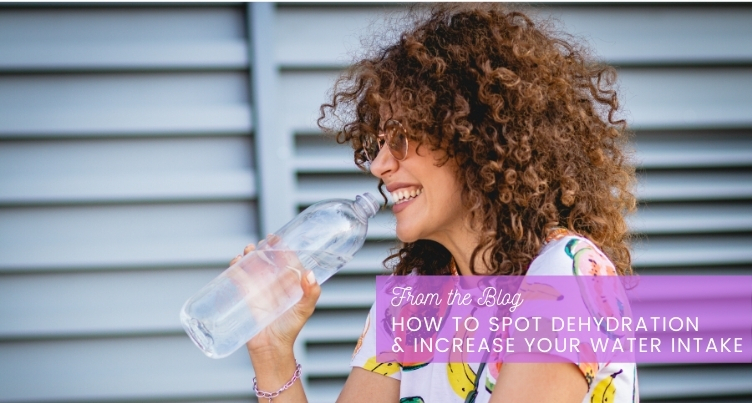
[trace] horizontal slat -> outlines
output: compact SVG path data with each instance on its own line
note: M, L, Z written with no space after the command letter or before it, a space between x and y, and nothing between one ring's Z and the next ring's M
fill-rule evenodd
M745 45L752 40L752 29L748 23L752 15L752 8L742 5L735 7L694 7L658 6L642 7L609 5L589 7L552 7L549 12L564 23L563 31L581 36L591 44L597 55L609 63L623 65L697 64L752 63L752 49ZM548 14L549 10L543 9L541 14Z
M5 275L0 280L0 339L21 339L87 337L163 334L182 334L183 330L178 320L178 314L184 302L204 285L221 272L221 267L216 269L58 273L31 275ZM361 333L367 312L375 296L374 280L354 282L335 278L325 284L318 311L305 327L302 337L309 341L354 341ZM343 311L329 311L324 308L333 307L359 307L364 309Z
M341 276L334 276L322 285L322 294L316 306L327 308L337 307L358 308L370 307L374 303L376 295L375 288L375 276L354 277Z
M141 335L167 333L182 334L182 328L177 317L184 302L221 271L220 267L214 269L179 270L55 273L32 275L5 275L0 278L0 339L41 338Z
M297 171L301 173L346 173L357 172L360 170L354 165L352 148L348 145L338 145L334 137L330 136L309 134L299 134L295 136L295 155L294 166Z
M303 173L332 173L336 174L343 173L349 173L362 172L353 162L351 155L339 155L332 157L327 156L309 157L300 157L295 159L294 166L297 171Z
M285 117L283 124L289 133L314 134L321 137L316 121L319 116L319 108L323 103L328 102L327 95L339 74L339 69L331 70L301 71L281 71L279 80L281 107L281 115Z
M676 201L725 200L752 199L752 175L743 172L649 172L638 176L637 198L643 201L659 201L663 202Z
M624 112L621 116L626 118L632 129L643 130L655 129L744 128L752 126L752 116L748 112L752 107L752 69L742 68L646 69L622 68L619 74L619 91ZM291 72L281 74L281 87L285 120L289 131L299 133L319 133L316 122L321 104L327 101L326 94L331 88L337 72L323 71Z
M296 198L299 205L309 205L321 200L332 198L340 198L351 199L355 195L370 192L374 194L378 194L377 186L378 180L373 175L363 173L346 175L298 175L298 185Z
M0 204L95 202L125 202L163 200L234 199L247 199L255 197L254 174L251 169L251 139L247 137L90 139L59 141L42 140L36 141L0 141L0 170L6 174L0 180Z
M0 401L5 402L145 400L168 399L181 399L190 400L201 399L240 398L247 399L252 396L252 384L253 372L246 352L241 350L222 360L214 360L206 357L194 346L186 335L173 336L6 342L0 343L0 373L4 375L0 379Z
M389 254L390 248L396 247L396 242L387 240L382 242L367 241L361 249L355 255L353 259L342 268L342 273L351 274L383 274L386 270L383 266L382 262Z
M39 175L40 177L84 173L115 174L139 174L148 175L159 172L204 171L234 171L251 169L254 165L252 156L253 152L252 140L251 136L231 137L210 136L212 137L165 137L107 138L103 139L89 138L84 139L22 140L10 140L0 141L0 171L8 176L21 175Z
M184 171L175 173L133 174L114 175L110 174L84 174L42 178L35 176L18 176L0 179L0 204L37 204L125 202L235 200L252 200L255 196L254 173L250 171L222 172L196 172Z
M381 211L374 217L369 220L369 224L367 236L367 240L391 240L396 238L396 220L393 214L389 211ZM381 244L383 248L387 248L391 246L389 242ZM377 198L382 199L379 194L374 194Z
M752 394L752 385L749 381L752 377L752 366L742 365L735 367L729 367L691 366L686 368L672 367L651 367L643 368L638 365L638 374L640 385L640 398L694 397L719 395L724 396L744 394ZM312 362L308 367L312 376L347 376L350 371L349 363L354 347L349 344L309 345L308 352L309 358Z
M0 121L5 122L0 128L0 137L12 138L17 137L42 137L59 136L63 137L78 136L152 135L156 134L171 135L186 135L211 133L222 134L248 134L251 130L251 117L248 105L226 105L224 106L165 107L144 107L92 108L85 109L74 107L23 109L4 108L0 110Z
M0 18L0 70L11 71L123 70L188 69L247 68L248 61L243 8L212 8L194 9L182 7L141 9L109 8L47 9L20 9L4 10Z
M155 43L140 42L132 43L125 42L75 43L60 44L27 42L20 42L0 44L0 71L68 71L149 70L169 70L173 71L197 69L208 70L248 68L248 54L247 43L241 39L220 41L202 41L188 42L178 41Z
M636 242L633 246L633 265L640 267L654 267L711 266L749 264L752 260L752 237L746 236L733 237L729 236L715 236L713 237L674 237L660 238L654 237L650 239Z
M220 203L150 204L50 207L15 207L0 210L0 271L94 269L100 268L174 266L223 266L248 243L254 240L258 231L255 218L254 205L245 202Z
M638 365L638 372L640 392L640 397L644 399L689 398L694 397L752 395L752 365L718 366L655 367L642 367Z
M731 167L752 167L752 136L748 138L734 139L714 138L710 137L703 139L691 138L673 138L665 140L641 141L638 134L638 140L636 144L636 154L637 165L644 169L667 168L708 168Z
M307 355L310 364L308 366L308 375L315 377L347 376L350 372L350 367L349 365L355 345L354 340L352 343L330 344L308 344Z
M235 5L188 7L183 5L173 6L164 4L156 6L128 6L121 3L120 5L97 7L77 5L73 7L62 4L50 7L28 6L17 4L3 9L0 18L0 38L13 42L22 39L41 42L52 41L77 42L86 41L106 41L115 43L125 40L163 41L172 40L194 41L198 40L234 38L246 38L244 7Z
M712 200L740 200L752 198L752 178L749 174L737 172L650 172L639 176L636 192L638 199L645 201L689 201ZM343 198L351 198L353 194L369 191L373 193L377 183L375 178L364 173L360 174L347 174L334 175L300 175L298 182L297 202L301 205L309 205L321 200L334 197Z
M733 368L707 366L683 368L670 367L657 369L650 366L638 365L638 373L641 401L665 401L672 398L688 398L692 400L681 400L696 403L736 403L749 402L752 394L748 386L750 377L749 366L740 365ZM309 382L309 394L315 394L317 400L309 400L313 402L330 402L335 400L344 385L347 369L336 371L341 374L341 378L333 378L317 379ZM344 359L345 347L338 354L340 362ZM680 400L668 400L675 403Z
M81 240L63 239L45 244L38 242L21 242L10 240L0 245L0 272L19 272L118 269L141 269L157 267L175 268L184 267L222 266L241 251L243 246L256 241L255 236L251 235L239 236L187 238L155 238L124 240L116 239L93 239L86 243ZM39 252L42 244L46 245L43 251Z
M635 163L641 169L747 167L752 166L752 140L745 138L730 138L709 133L701 138L690 133L684 136L671 136L666 139L656 138L655 132L651 139L643 139L639 133L635 145ZM353 162L353 153L351 147L338 145L333 138L317 135L298 135L296 141L296 152L295 167L301 173L347 173L360 171Z
M243 202L217 202L215 203L202 203L107 205L46 207L7 207L0 210L0 244L12 241L35 241L39 244L47 244L67 239L72 240L82 240L86 245L100 239L104 242L115 239L128 240L142 239L146 240L163 238L240 236L257 233L255 204ZM34 253L33 249L24 252Z
M742 231L752 232L752 204L650 204L640 207L637 213L628 219L631 231L644 234L671 234L694 233L738 232Z
M0 77L0 136L90 136L143 134L249 133L251 125L247 74L242 72L200 72L194 73L167 73L73 75L7 75Z
M718 8L696 7L653 7L649 9L630 7L556 7L537 9L542 18L550 14L561 20L564 30L590 41L596 54L610 63L633 65L720 63L749 63L752 59L752 52L746 44L752 40L752 30L747 23L752 16L751 8L742 6ZM295 68L344 66L352 59L354 51L360 48L362 38L372 41L383 36L384 14L395 16L399 8L347 8L287 7L283 6L278 8L276 36L277 60L285 67Z
M32 107L50 109L78 106L82 108L95 107L100 110L105 108L136 107L154 108L161 107L196 107L200 106L215 107L249 103L248 75L245 71L232 72L168 72L77 74L56 75L52 74L29 75L9 74L0 76L0 105L4 108L14 108L23 109Z
M643 130L650 129L670 129L685 128L689 129L710 128L747 128L752 126L752 117L748 112L752 107L752 69L748 68L640 69L622 68L619 72L619 86L621 103L626 111L624 115L633 129Z
M301 333L301 337L308 342L355 342L362 333L368 313L368 309L348 310L339 310L317 309L311 318L306 324Z
M336 401L343 388L346 378L344 377L339 377L337 378L329 378L309 379L307 391L307 395L309 403L330 403Z

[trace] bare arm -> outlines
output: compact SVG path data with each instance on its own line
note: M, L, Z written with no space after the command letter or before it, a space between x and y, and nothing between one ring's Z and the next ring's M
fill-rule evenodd
M541 402L562 403L578 403L582 402L587 392L587 384L582 374L575 364L567 362L559 363L504 363L500 370L490 403L512 402L519 403L537 403Z
M256 376L257 385L259 390L273 393L279 391L286 383L292 379L296 369L296 362L293 351L293 345L303 327L314 311L316 302L320 295L321 289L312 272L307 272L300 278L300 285L303 291L302 299L255 336L246 344ZM301 403L308 402L300 380L295 380L289 387L273 399L274 403ZM245 248L244 255L249 253L255 249L255 245L250 244ZM238 256L230 264L234 264L242 256Z
M302 276L301 285L304 295L300 301L247 343L247 347L256 376L258 390L275 393L292 378L296 368L296 362L293 351L293 345L300 331L312 314L321 291L320 286L313 277ZM357 367L351 371L337 402L355 402L394 403L399 402L399 380ZM287 389L273 399L274 403L294 402L299 403L308 402L301 382L297 380ZM248 245L243 254L249 253L255 249L255 245ZM242 256L238 256L231 263L235 262Z
M395 403L399 401L399 393L400 381L396 379L369 371L359 367L354 367L351 372L339 397L337 403L371 402L376 403Z

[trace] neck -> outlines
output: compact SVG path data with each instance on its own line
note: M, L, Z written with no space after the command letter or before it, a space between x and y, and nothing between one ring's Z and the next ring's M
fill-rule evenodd
M459 233L449 235L440 239L435 240L446 248L452 256L456 265L458 273L462 275L473 275L470 268L470 263L473 252L479 244L479 235L473 231L467 229ZM482 274L490 272L482 260L483 250L475 256L475 273Z

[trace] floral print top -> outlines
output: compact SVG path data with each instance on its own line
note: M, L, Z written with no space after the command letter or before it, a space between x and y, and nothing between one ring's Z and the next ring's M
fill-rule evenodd
M374 319L375 315L375 304L369 313L364 329L353 354L351 365L400 380L400 403L485 403L489 401L503 362L492 362L480 364L454 363L419 363L415 364L381 363L376 362ZM536 258L532 261L528 270L528 275L574 275L579 276L602 275L617 275L614 266L604 254L588 239L558 227L549 233L546 243ZM595 354L589 354L587 348L583 348L574 364L578 366L588 387L583 403L629 403L639 402L639 391L635 363L626 363L595 362ZM545 385L545 380L541 380L541 385Z

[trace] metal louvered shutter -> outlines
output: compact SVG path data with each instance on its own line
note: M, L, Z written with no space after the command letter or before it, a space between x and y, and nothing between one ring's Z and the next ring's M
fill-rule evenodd
M752 123L752 24L752 8L742 5L724 7L639 5L615 6L589 4L538 9L542 16L553 15L563 23L566 31L586 38L601 58L619 67L621 98L627 109L626 117L635 134L636 159L638 163L640 207L630 223L639 240L633 246L636 273L722 273L752 274ZM351 197L363 191L375 189L376 181L361 174L352 166L349 150L322 136L314 125L318 110L339 71L360 47L360 36L397 8L337 6L298 6L281 4L277 8L277 61L279 65L285 132L294 138L297 206L301 207L328 197ZM393 221L385 214L371 225L369 242L346 269L325 284L319 307L303 333L309 398L313 403L334 401L349 370L349 359L374 295L373 275L382 272L380 262L394 243ZM752 365L640 365L639 370L642 401L700 398L718 402L752 398Z
M209 360L194 347L178 323L179 308L190 295L218 273L244 245L258 239L245 6L177 6L3 5L0 9L0 287L0 401L106 401L227 399L252 396L252 368L241 353L222 361Z
M217 362L204 357L187 339L176 318L182 302L221 270L244 245L277 228L303 207L324 198L347 197L375 189L376 181L352 167L350 151L320 134L314 123L334 79L360 47L361 36L386 13L400 10L389 6L258 4L249 5L0 6L0 401L247 401L251 396L252 369L243 350ZM752 9L749 5L711 6L585 4L540 10L559 16L568 31L589 40L602 58L620 67L622 96L634 131L640 172L639 211L630 223L639 237L634 254L637 273L752 273L752 114ZM349 371L349 358L374 296L374 274L384 273L380 263L394 244L393 218L384 213L372 221L366 246L344 270L326 283L318 308L296 346L311 403L334 401ZM639 367L642 400L730 402L752 399L752 365L645 365Z

